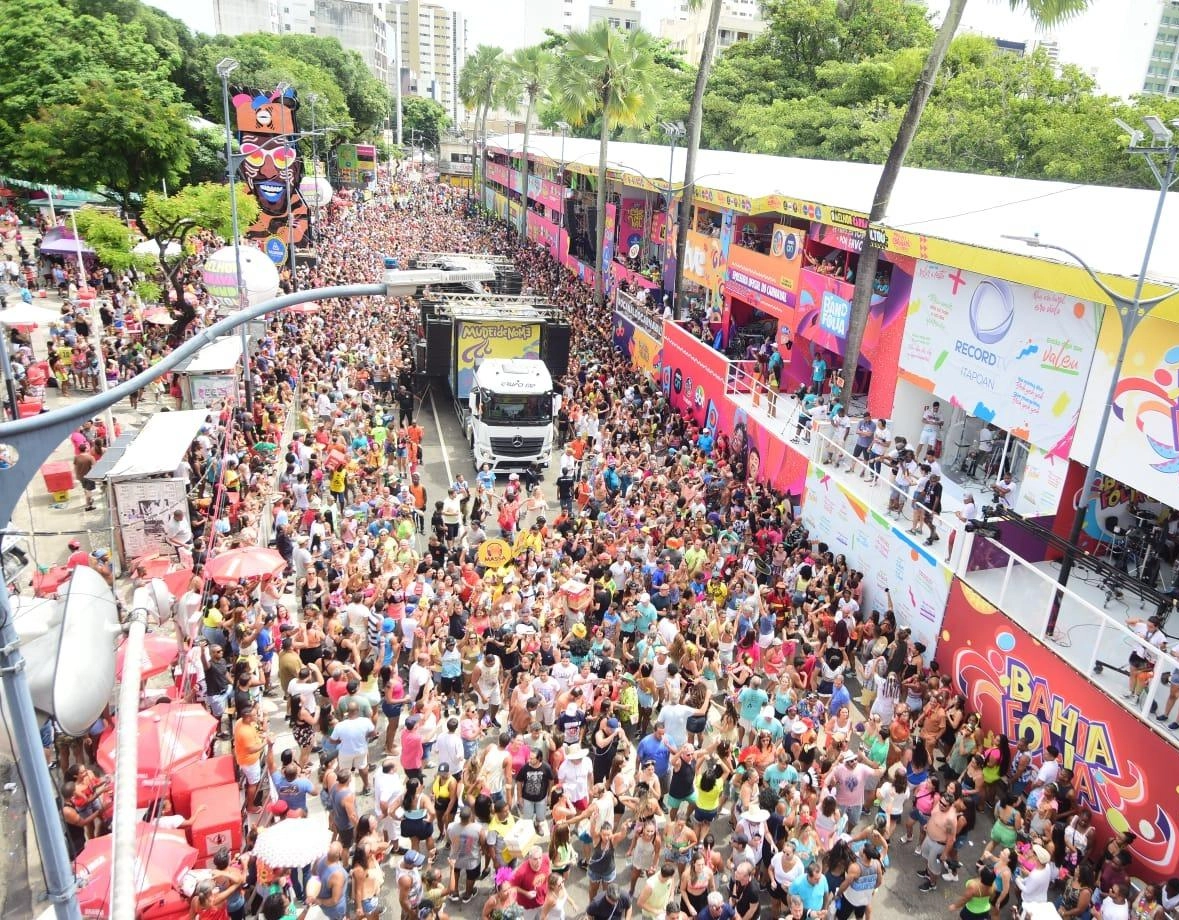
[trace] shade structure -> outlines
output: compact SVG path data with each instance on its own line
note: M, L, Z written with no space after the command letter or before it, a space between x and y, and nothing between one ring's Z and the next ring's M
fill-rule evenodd
M142 320L146 323L155 325L168 326L173 324L174 320L169 310L161 308L150 310L145 312Z
M331 833L323 816L306 818L295 818L283 820L266 828L260 832L253 850L256 856L271 868L297 868L310 864L325 854L331 842Z
M319 302L315 301L304 303L285 308L285 312L297 314L311 314L318 313L321 308Z
M45 326L62 321L62 314L57 311L20 302L0 312L0 324L8 326L32 325L39 326Z
M42 255L65 256L76 255L79 251L84 255L93 255L94 251L84 240L63 238L52 242L43 243L40 250Z
M133 254L146 255L159 258L159 248L156 240L146 239L136 244L132 249ZM179 243L173 240L170 240L165 243L165 258L171 258L181 254L181 248Z
M198 704L164 704L154 706L138 714L137 804L142 808L161 795L166 788L169 774L175 770L201 760L205 755L217 729L217 720ZM114 772L116 736L114 731L109 731L100 738L97 760L105 772Z
M260 250L248 245L238 246L241 266L241 287L245 306L257 304L274 297L279 287L278 269L268 256ZM202 275L206 289L213 300L223 306L234 308L238 306L237 265L234 246L226 246L209 255L204 264Z
M278 574L284 569L286 563L282 556L274 549L263 547L240 547L221 553L206 565L204 571L208 577L219 584L227 584L249 579Z
M168 671L178 657L179 651L175 639L158 633L152 633L144 637L144 649L141 664L141 679L146 679ZM123 672L125 653L125 643L121 642L116 652L116 673L121 676Z
M136 914L161 901L178 886L183 875L196 864L198 854L181 831L160 829L151 824L141 823L136 828L135 866L134 870ZM111 882L113 869L113 835L108 834L88 841L73 865L79 884L78 900L81 913L87 917L106 917L110 915Z

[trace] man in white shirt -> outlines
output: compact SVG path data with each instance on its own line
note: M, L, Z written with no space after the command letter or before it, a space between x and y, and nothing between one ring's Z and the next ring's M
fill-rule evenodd
M454 717L450 717L447 721L445 731L441 732L436 738L433 750L436 761L439 765L446 764L450 767L451 775L461 777L465 759L462 740L458 730L460 721Z
M924 407L922 417L922 426L919 438L919 444L917 454L918 461L924 460L934 454L937 442L940 437L941 430L944 423L940 416L940 403L935 400L932 404Z
M559 692L563 692L569 689L578 673L578 667L571 662L567 651L562 651L560 660L554 664L550 670L551 675L559 687Z
M429 667L429 653L423 650L418 652L409 669L407 694L409 700L417 700L422 689L430 684L432 680L432 674Z
M346 718L336 724L330 738L339 744L338 763L341 770L359 772L363 784L361 794L366 795L369 789L368 743L377 736L375 727L371 720L362 716L358 704L354 700L347 705Z
M1166 647L1167 637L1162 628L1162 621L1157 615L1147 619L1137 618L1127 618L1126 624L1140 640L1138 647L1131 650L1128 665L1130 690L1128 695L1131 700L1137 700L1138 696L1148 685L1152 674L1156 658L1155 651Z
M400 821L396 814L398 805L405 792L404 775L397 769L398 765L394 758L386 757L380 771L373 776L373 793L376 809L381 816L377 827L389 842L394 843L400 838Z
M191 547L193 535L184 510L177 507L164 525L164 534L166 542L175 547Z
M566 757L558 771L558 779L562 784L569 800L579 812L583 810L589 805L589 791L592 768L586 750L578 744L566 750Z

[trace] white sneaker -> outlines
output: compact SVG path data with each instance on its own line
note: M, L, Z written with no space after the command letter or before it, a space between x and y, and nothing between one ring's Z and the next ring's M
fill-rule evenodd
M953 873L948 871L942 874L941 878L947 881L953 882L957 882L959 877L957 873Z

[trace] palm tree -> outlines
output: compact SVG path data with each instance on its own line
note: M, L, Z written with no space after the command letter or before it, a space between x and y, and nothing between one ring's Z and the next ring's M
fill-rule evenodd
M963 15L967 0L951 0L943 21L901 121L898 131L880 175L869 214L869 226L885 219L893 190L906 156L918 129L922 113L931 93L945 56ZM881 250L879 242L872 234L865 233L857 267L855 288L845 347L843 373L849 387L853 384L869 314L874 283ZM1008 0L1013 10L1024 6L1041 27L1049 27L1084 11L1090 4L1090 0Z
M708 24L696 77L688 120L686 146L684 179L676 224L678 228L676 238L676 264L674 280L674 295L677 308L675 314L678 318L684 302L682 296L683 268L686 255L687 230L690 224L694 193L696 160L700 142L704 97L714 61L722 0L708 0L710 4ZM687 0L688 9L699 9L706 0ZM668 211L670 216L672 195L670 187L668 193Z
M486 143L486 123L489 110L498 100L504 77L503 49L495 46L479 45L472 56L467 59L460 74L458 92L464 106L474 111L472 146L472 158L473 170L478 166L480 179L479 206L484 204L485 174L479 159L480 139L485 151ZM474 187L474 170L472 176L472 187Z
M509 61L508 81L512 84L504 90L510 92L518 89L526 99L526 108L521 173L521 199L523 204L519 229L520 238L525 238L527 231L529 159L528 154L531 121L537 103L546 94L553 63L553 56L540 45L519 48Z
M653 79L655 60L651 35L641 30L626 32L611 28L606 21L601 21L582 31L571 32L567 37L564 52L558 62L557 73L560 90L559 103L565 117L574 124L584 124L595 116L600 117L600 141L597 185L595 299L599 306L604 302L604 254L607 193L607 154L610 135L615 128L637 126L647 122L657 106L657 88Z

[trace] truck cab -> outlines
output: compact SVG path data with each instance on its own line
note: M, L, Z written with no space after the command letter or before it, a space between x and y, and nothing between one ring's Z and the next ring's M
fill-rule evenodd
M465 412L466 434L472 449L476 470L486 463L496 472L525 468L532 463L548 466L554 439L553 421L560 397L554 395L552 378L544 362L534 358L486 359L476 369Z

